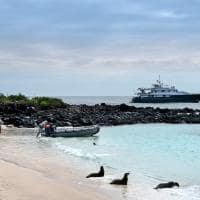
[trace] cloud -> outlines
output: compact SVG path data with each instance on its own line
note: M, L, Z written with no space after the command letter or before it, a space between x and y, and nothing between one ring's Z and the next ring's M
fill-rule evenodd
M186 28L187 24L179 19L192 18L198 18L199 16L198 12L195 8L195 1L188 2L183 0L180 8L180 0L172 1L162 1L161 3L157 1L148 1L144 0L140 1L117 0L115 1L111 0L103 1L96 0L90 1L76 0L78 1L50 0L41 1L35 0L28 1L22 0L17 1L10 0L1 2L0 15L0 24L2 24L0 35L4 38L17 38L21 40L25 39L30 40L53 40L60 38L65 41L69 39L75 42L77 39L82 41L91 37L91 35L95 36L97 39L107 37L107 35L117 35L122 33L126 34L130 34L138 28L140 34L145 35L149 33L153 30L159 29L161 30L165 27L168 27L163 32L179 31L179 26L185 27L185 31L189 32ZM166 23L166 19L171 19L177 26L173 26L172 21ZM190 22L190 26L195 26L197 25Z
M183 19L187 17L186 13L185 15L183 14L179 14L173 11L162 10L154 13L155 15L156 16L161 18L172 19Z
M135 76L133 84L139 81L139 74L148 78L147 74L159 73L172 74L185 73L184 77L191 71L198 74L200 63L200 43L199 8L200 2L195 0L159 0L78 0L74 1L70 0L17 0L0 0L1 5L0 10L0 23L1 27L0 36L0 72L5 83L12 82L13 87L17 86L17 81L24 79L31 80L36 84L41 83L44 79L48 82L50 76L58 85L60 79L63 85L72 83L74 84L73 77L77 82L77 86L83 80L87 80L88 87L97 80L102 80L106 83L116 79L116 83L129 77ZM6 83L3 88L9 88Z
M11 72L31 73L35 74L40 73L53 74L56 76L64 76L69 73L74 74L92 75L98 77L115 76L128 75L134 72L143 71L151 69L157 71L161 69L169 73L181 70L183 71L194 70L200 70L200 51L187 47L183 47L178 44L176 44L174 48L174 43L170 44L165 43L161 44L158 44L154 46L149 45L129 47L119 47L121 46L113 47L112 45L107 48L103 46L95 49L90 47L86 48L73 49L60 46L54 46L47 44L36 44L27 46L21 49L9 50L0 50L0 72L10 71Z

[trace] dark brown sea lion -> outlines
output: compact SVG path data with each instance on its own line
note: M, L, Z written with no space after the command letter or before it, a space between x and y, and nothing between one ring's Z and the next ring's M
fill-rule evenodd
M92 173L87 176L86 178L97 177L103 177L104 175L104 169L102 165L100 168L100 171L96 173Z
M123 185L127 185L128 181L128 177L129 173L125 173L122 179L115 179L109 184Z
M169 182L167 183L162 183L157 185L154 189L160 189L167 188L171 188L175 186L179 187L179 183L175 182Z

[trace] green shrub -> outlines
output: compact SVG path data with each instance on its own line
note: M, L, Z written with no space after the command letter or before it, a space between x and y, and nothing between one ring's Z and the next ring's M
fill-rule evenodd
M66 105L61 99L50 97L35 97L31 99L31 104L41 107L42 109L51 108L61 108L66 106Z
M7 100L11 102L28 102L29 100L27 97L19 93L18 95L11 95L7 96Z
M0 94L0 103L8 104L10 103L14 103L27 104L38 107L42 109L55 108L62 108L66 107L66 105L62 100L62 99L55 98L51 97L34 97L31 99L21 94L16 95L12 95L6 96L2 94Z
M4 94L0 94L0 103L2 103L6 102L6 96Z

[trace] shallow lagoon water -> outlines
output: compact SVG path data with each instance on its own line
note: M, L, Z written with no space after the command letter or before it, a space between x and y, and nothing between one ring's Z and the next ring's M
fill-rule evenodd
M126 198L136 198L146 199L148 195L155 199L157 198L168 198L171 194L170 198L177 199L200 199L200 178L199 174L200 164L200 125L186 125L181 124L177 125L167 124L137 124L137 125L110 127L103 127L99 135L91 138L69 138L65 139L61 138L56 138L53 143L53 147L65 154L68 159L72 159L75 164L86 171L93 171L99 168L100 165L105 165L106 177L102 181L106 184L114 177L119 177L125 172L131 172L130 176L128 190ZM181 187L180 189L166 190L158 195L152 188L161 182L167 182L169 181L176 181L180 183ZM146 188L145 190L146 194L141 194L142 188ZM97 145L92 145L94 141Z

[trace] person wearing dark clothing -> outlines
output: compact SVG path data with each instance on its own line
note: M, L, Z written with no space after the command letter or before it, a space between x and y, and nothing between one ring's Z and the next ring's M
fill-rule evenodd
M55 132L53 124L46 124L45 127L45 134L48 138L49 137L53 135L54 135L54 130Z
M45 134L48 138L50 136L50 132L51 132L50 128L50 124L46 124L45 127Z

